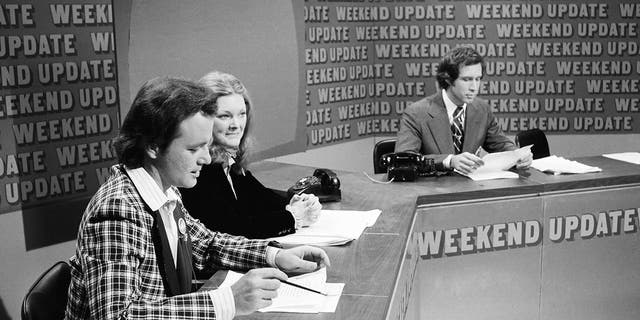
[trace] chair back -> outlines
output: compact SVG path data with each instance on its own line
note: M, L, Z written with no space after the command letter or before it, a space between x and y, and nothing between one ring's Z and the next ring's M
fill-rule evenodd
M382 155L393 152L394 152L396 141L396 139L386 139L378 141L374 146L373 153L373 162L374 174L383 173L387 170L381 164L381 159Z
M22 320L60 319L63 320L67 302L68 290L71 280L70 267L64 260L56 263L42 274L34 283L27 293L23 301L21 315Z
M533 144L531 151L533 155L533 159L536 159L545 157L550 156L550 152L548 142L545 134L542 130L538 129L532 129L524 131L517 133L515 138L516 144L521 147Z

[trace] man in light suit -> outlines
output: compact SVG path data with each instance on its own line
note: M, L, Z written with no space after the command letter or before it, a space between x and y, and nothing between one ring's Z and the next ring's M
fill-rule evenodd
M395 147L396 152L412 151L421 153L434 160L437 170L457 170L464 173L471 173L484 163L476 154L480 147L489 152L507 151L516 149L515 144L503 134L489 105L483 100L477 98L484 69L484 58L471 47L457 47L445 55L439 63L436 78L442 91L409 105L403 113ZM520 158L517 164L518 169L531 166L532 154L529 152Z
M146 82L138 93L114 144L120 163L112 167L112 174L96 193L87 206L79 227L76 253L70 260L72 280L70 286L65 319L230 319L237 315L247 314L271 304L281 280L287 280L286 272L309 272L330 263L324 250L305 246L284 250L273 247L269 241L249 239L211 231L189 215L183 207L178 187L193 187L203 165L211 162L209 147L211 143L215 101L209 89L189 81L169 78L159 78ZM240 280L230 287L207 291L192 292L191 285L194 265L198 270L213 264L222 269L249 270Z

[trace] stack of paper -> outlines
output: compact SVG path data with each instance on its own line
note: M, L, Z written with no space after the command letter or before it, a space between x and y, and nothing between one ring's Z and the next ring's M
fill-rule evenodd
M543 172L547 172L555 174L567 174L565 173L573 174L582 173L599 172L603 170L601 168L586 165L576 161L568 160L564 158L553 155L548 157L533 160L532 167L538 170Z
M514 178L518 178L519 174L507 170L516 165L517 161L531 151L532 144L516 150L493 153L487 153L482 159L485 164L469 174L465 174L456 170L457 172L470 178L476 181L493 179Z
M272 300L272 305L258 310L261 312L283 312L306 313L335 312L341 294L344 287L344 283L326 283L326 267L317 271L289 278L288 281L297 284L322 292L326 293L326 296L282 283L280 287L277 291L277 297ZM230 270L220 287L228 287L232 285L244 275Z
M603 156L609 158L617 160L631 163L636 164L640 164L640 153L638 152L622 152L624 153L603 154Z
M320 246L333 246L345 244L359 238L365 228L373 225L382 211L377 209L376 210L362 211L334 210L322 210L317 222L308 227L298 229L294 234L269 239L274 240L284 245L299 245L306 244Z

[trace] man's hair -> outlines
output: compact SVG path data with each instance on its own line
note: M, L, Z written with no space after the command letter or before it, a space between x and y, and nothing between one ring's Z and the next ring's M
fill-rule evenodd
M136 96L129 111L126 116L118 135L114 140L114 146L119 162L131 168L143 167L146 156L147 147L157 147L161 153L165 150L178 133L179 126L182 121L200 112L208 116L213 116L216 110L215 99L209 89L194 82L176 78L163 77L152 79L143 84Z
M251 145L252 139L250 135L252 126L252 119L253 115L252 108L252 102L248 91L242 82L234 75L218 71L211 71L201 78L199 82L209 88L213 93L216 100L221 97L236 94L242 96L246 109L246 121L242 137L237 151L236 152L234 160L238 165L233 167L235 170L246 169L248 159L249 149ZM212 157L214 161L222 161L226 159L226 155L226 151L213 140L212 153Z
M480 64L482 65L482 69L484 72L485 66L483 57L474 49L470 47L462 46L461 47L457 47L447 53L438 64L436 78L439 86L443 89L448 89L458 77L462 67L471 65Z

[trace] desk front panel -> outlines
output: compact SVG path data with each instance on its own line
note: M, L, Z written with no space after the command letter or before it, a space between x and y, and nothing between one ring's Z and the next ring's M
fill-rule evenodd
M543 254L541 319L640 319L640 234L638 230L638 211L640 207L640 187L622 187L596 191L548 195L544 196L545 235Z
M415 319L466 319L478 317L488 319L538 319L541 266L541 243L542 199L534 195L519 198L423 208L418 209L412 234L418 238L418 258L415 279L410 301L416 302L407 309L417 309Z

